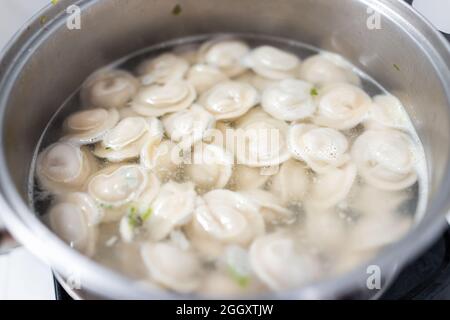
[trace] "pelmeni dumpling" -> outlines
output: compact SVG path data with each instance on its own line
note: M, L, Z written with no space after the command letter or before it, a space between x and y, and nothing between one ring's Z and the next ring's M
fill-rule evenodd
M375 187L385 190L400 190L405 189L413 185L417 180L416 163L417 161L414 144L412 140L405 133L394 130L387 129L385 130L367 130L356 139L352 148L352 156L354 161L358 168L359 175L369 184Z
M59 237L69 244L73 248L88 256L92 256L95 252L98 235L97 225L103 216L103 210L99 208L90 196L84 193L69 193L57 198L56 202L52 206L49 212L49 222L51 227Z
M150 239L157 241L166 238L174 228L184 225L190 221L195 207L196 193L194 190L194 186L191 182L182 184L171 181L161 187L159 193L151 204L152 211L152 215L145 223L145 228L147 229Z
M186 165L184 170L187 177L196 184L199 188L208 189L216 188L220 189L226 186L232 174L233 162L233 156L222 147L211 144L199 143L194 146L191 163Z
M193 291L200 285L201 265L197 257L191 251L185 251L174 245L167 242L160 242L156 243L146 243L141 246L141 256L152 280L156 281L157 283L177 292L182 293L188 293Z
M296 56L288 52L286 52L274 47L265 45L266 46L261 46L254 49L244 58L244 64L252 69L256 73L266 78L279 80L294 77L300 65L300 59Z
M300 66L299 75L300 78L309 82L315 85L323 86L324 85L336 83L348 83L356 85L360 85L360 79L352 70L350 64L338 55L326 53L322 53L310 57L304 60Z
M312 116L316 109L316 105L311 94L312 85L301 80L291 79L286 79L281 81L276 85L269 87L263 92L261 105L266 112L275 118L287 121L293 121L303 119Z
M138 90L140 85L138 80L131 73L121 70L107 69L102 69L89 77L82 86L80 95L83 104L88 107L104 108L108 109L113 108L121 108L126 106Z
M291 156L287 145L287 138L289 127L285 122L272 118L264 112L257 108L251 111L237 122L235 128L236 142L234 150L238 163L253 167L265 167L274 166L288 160Z
M137 70L138 73L141 77L141 81L143 85L159 84L162 85L173 81L182 80L189 67L189 63L184 59L174 54L170 53L165 53L155 58L147 60L140 64Z
M330 208L345 200L351 189L355 181L356 175L357 173L356 166L351 162L340 168L335 168L320 174L316 175L308 196L307 201L312 207L321 208Z
M276 196L269 192L265 190L259 189L243 190L239 193L245 196L250 200L256 203L260 208L260 212L264 219L268 223L272 223L276 224L282 222L290 222L294 217L294 212L284 207L282 202Z
M179 111L187 108L192 104L196 97L196 93L194 87L186 81L180 81L172 81L162 85L154 85L142 87L135 96L131 104L134 111L143 116L154 116L156 117L164 115L168 113Z
M316 115L314 121L316 124L342 130L350 129L356 126L362 122L366 116L372 103L372 100L363 90L356 86L343 83L326 86L319 90L318 103Z
M258 90L261 94L267 89L270 87L278 84L278 80L274 80L266 78L254 73L254 72L250 70L241 75L234 79L237 81L244 82L248 83Z
M270 191L276 195L277 195L284 205L293 204L297 204L303 201L308 191L311 181L310 174L306 166L301 162L294 160L288 160L280 166L278 174L274 175L270 184Z
M163 117L162 122L166 132L173 142L181 142L182 146L187 148L209 136L216 123L215 117L208 112L202 107L194 103L189 109L179 111Z
M208 111L215 116L217 120L232 120L238 118L244 114L259 102L259 95L255 88L248 84L234 81L226 81L216 85L204 93L200 98L199 103Z
M197 199L197 203L191 229L192 236L219 242L232 244L247 245L256 237L262 235L265 231L265 226L263 218L259 211L260 208L255 203L239 193L223 189L217 189L207 193L202 197Z
M216 67L227 76L233 77L245 71L246 67L241 64L243 58L250 50L247 44L238 40L228 39L222 39L214 39L203 44L200 48L198 53L200 62Z
M350 235L352 249L361 252L370 251L382 248L383 247L401 239L410 230L413 225L413 217L406 215L390 214L392 215L386 215L381 219L374 216L366 216L359 220L355 226L352 233Z
M344 83L339 83L326 86L319 90L319 95L317 99L317 110L315 118L313 119L315 123L322 126L329 127L340 130L347 130L355 127L365 119L373 100L361 89L352 85Z
M250 260L252 268L260 280L266 284L270 289L278 291L298 287L310 281L314 280L319 273L318 263L311 254L297 252L295 245L295 240L283 233L273 233L258 238L253 242L250 248Z
M141 165L147 169L152 171L162 180L166 180L176 174L177 170L184 162L183 148L177 144L170 140L165 140L160 143L155 143L154 141L150 141L141 149L140 160Z
M265 173L263 168L250 167L243 165L236 165L233 170L233 174L231 180L233 185L236 190L245 190L262 188L266 182L267 182L271 175Z
M119 166L115 164L100 171L91 178L88 185L88 193L102 206L109 208L117 208L127 204L137 199L144 191L148 187L149 179L148 174L144 168L138 165L132 164Z
M107 159L112 162L119 162L130 159L136 158L140 155L141 150L145 143L158 143L162 140L163 130L161 122L155 118L146 119L141 117L129 117L122 120L111 130L105 135L101 143L97 144L93 152L98 157Z
M186 81L192 84L198 94L200 94L206 91L211 88L215 85L221 82L227 81L228 77L217 68L216 67L204 64L196 64L190 68L188 72L186 77Z
M304 229L308 244L313 246L316 249L322 250L333 256L339 255L343 251L345 251L345 241L347 240L349 231L346 227L345 220L339 216L338 212L332 208L320 208L313 206L305 205L306 218L302 225Z
M119 114L119 119L121 120L125 118L132 117L141 117L141 115L136 112L132 107L126 107L118 110Z
M97 168L97 162L85 147L80 147L67 142L58 142L49 146L38 155L36 166L36 172L39 183L41 187L45 191L51 192L54 194L58 194L69 191L74 191L82 189L90 176L96 172Z
M369 129L381 129L385 128L400 129L407 129L409 121L407 113L406 113L402 104L397 98L391 95L378 95L373 98L373 102L370 107L367 118L364 122L364 126Z
M316 172L322 173L341 166L348 162L350 158L348 151L349 146L347 138L341 133L335 129L319 127L309 124L295 124L290 127L288 138L288 146L293 156L297 159L305 161L309 167Z
M119 122L119 112L115 109L104 109L98 108L96 109L90 109L77 112L69 116L64 123L64 130L66 134L62 139L79 144L91 144L100 141L106 133L114 127Z

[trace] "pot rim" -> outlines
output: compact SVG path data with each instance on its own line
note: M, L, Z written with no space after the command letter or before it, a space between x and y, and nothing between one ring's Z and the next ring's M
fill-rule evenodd
M195 295L187 295L150 290L121 274L97 263L70 248L43 224L41 220L31 211L18 193L8 170L3 145L3 133L0 129L0 173L0 205L3 220L13 235L31 251L49 264L66 279L78 275L88 290L104 297L120 299L158 299L209 298ZM382 250L375 258L351 271L339 276L318 281L294 290L243 297L250 298L329 299L343 297L357 290L366 290L367 265L378 265L383 272L383 280L393 278L404 265L416 256L434 241L447 224L445 215L450 207L450 160L449 160L439 196L429 207L428 211L437 213L438 217L431 217L428 213L414 229L409 232L403 239ZM96 0L63 0L55 5L48 5L30 19L9 42L0 55L0 119L3 120L9 93L17 76L34 49L40 45L40 40L45 39L65 22L65 14L63 9L72 4L78 5L82 10L96 4ZM358 0L368 6L389 16L395 17L401 25L418 36L423 35L414 25L420 25L434 37L432 44L430 39L421 39L428 46L423 49L430 57L441 81L444 85L448 101L448 108L450 108L450 46L446 39L422 16L401 0L393 3L388 0ZM43 29L40 23L40 17L45 16L49 19ZM414 22L406 20L405 15L413 16ZM438 53L437 46L442 52Z

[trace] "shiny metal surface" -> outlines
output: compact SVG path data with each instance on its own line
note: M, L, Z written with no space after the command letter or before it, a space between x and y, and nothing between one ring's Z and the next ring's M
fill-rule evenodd
M32 251L47 261L65 278L78 277L83 289L109 298L179 298L176 294L152 292L72 251L46 228L28 208L27 179L34 148L40 135L53 113L92 71L129 53L160 42L195 35L224 32L264 35L293 39L342 54L401 99L410 115L424 145L428 163L429 183L429 196L424 218L407 237L385 250L372 262L381 268L384 283L388 283L404 264L425 249L441 232L446 223L445 216L450 207L450 86L450 49L444 38L402 1L384 0L228 0L190 0L178 1L182 13L175 15L171 12L176 3L170 0L111 0L107 1L87 0L76 1L62 0L55 6L50 6L20 32L0 59L0 168L1 214L11 232ZM265 296L271 298L331 298L376 296L377 292L368 290L366 267L362 267L350 273L296 290ZM82 8L81 30L67 30L65 8L74 2ZM380 15L381 29L369 30L366 20L375 13Z

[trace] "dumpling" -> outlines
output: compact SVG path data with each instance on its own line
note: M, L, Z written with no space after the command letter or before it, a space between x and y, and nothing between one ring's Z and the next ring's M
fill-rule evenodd
M301 162L294 160L289 160L284 163L281 166L278 173L274 175L270 184L270 191L279 197L279 198L284 205L293 204L297 204L303 201L309 189L311 182L310 174L306 166Z
M314 172L322 173L341 166L350 161L350 156L348 152L349 146L347 139L344 135L335 129L319 127L309 124L295 124L290 127L288 137L288 145L292 154L296 159L304 161Z
M231 177L232 184L236 190L245 190L262 188L267 181L270 177L270 175L265 173L263 168L250 167L243 165L234 166L232 178Z
M222 72L229 77L234 77L245 71L246 67L241 64L243 58L250 50L247 44L238 40L218 38L205 43L200 47L198 55L200 62L216 67Z
M329 170L330 171L316 175L310 190L307 200L308 204L316 208L330 208L338 204L346 199L355 181L357 172L356 167L353 163L350 162L342 167Z
M198 94L200 94L206 91L211 88L215 85L221 82L227 81L228 77L224 74L217 68L213 66L202 64L196 64L190 68L188 72L186 77L186 81L192 84Z
M70 193L57 198L56 202L52 206L48 213L50 226L56 234L73 248L88 256L92 256L95 252L98 236L98 231L97 226L103 215L102 209L98 207L90 196L84 193Z
M212 88L201 95L199 102L205 109L215 116L217 120L232 120L241 116L253 107L259 102L259 95L255 88L248 84L234 81L226 81L218 84L212 87Z
M315 206L306 205L305 207L306 214L306 218L303 224L306 239L308 244L332 257L340 256L346 249L349 231L346 227L346 222L334 208L319 208Z
M182 80L187 71L189 67L189 63L184 59L174 54L170 53L165 53L155 58L149 59L141 63L138 67L137 71L140 76L143 85L147 85L158 84L163 85L170 82Z
M243 190L239 193L245 196L250 200L256 203L260 208L260 212L264 219L268 223L277 224L281 222L286 223L292 222L295 215L294 212L284 207L281 201L276 196L269 192L265 190L259 189Z
M221 189L217 189L207 193L201 197L197 198L197 202L190 232L191 237L200 237L205 240L209 239L213 242L215 241L225 244L232 244L247 245L256 237L265 233L265 226L263 218L259 211L260 208L246 197L238 193L229 190Z
M152 215L145 223L145 227L148 232L150 239L157 241L161 240L167 237L174 228L181 226L187 223L191 220L195 207L196 193L194 190L194 186L191 182L181 184L171 181L161 187L159 193L151 204Z
M155 141L150 141L144 145L145 146L141 149L140 160L140 164L147 169L152 171L162 180L167 180L170 178L174 178L178 170L178 168L184 164L184 159L183 148L170 140L165 140L160 143L155 143Z
M169 82L163 85L154 85L142 87L138 92L131 103L131 106L135 112L143 116L154 116L156 117L164 115L168 113L179 111L188 108L196 98L196 93L194 87L185 81L175 81Z
M154 196L155 191L159 190L159 181L153 175L149 175L143 167L132 164L122 165L123 166L114 165L107 167L96 174L89 181L87 189L89 194L101 207L105 209L105 216L103 219L104 222L116 221L126 214L127 210L126 206L134 202L140 202L146 200L139 197L142 195L146 195L147 200Z
M413 219L411 216L390 214L392 215L384 215L382 219L376 216L366 216L359 220L357 224L353 227L353 231L350 235L351 249L361 252L376 250L401 239L413 227Z
M213 144L198 143L194 147L191 163L186 165L184 170L187 177L203 190L210 189L219 189L226 186L232 174L233 160L233 156L221 147Z
M416 155L414 143L405 133L394 130L387 129L385 130L367 130L356 139L352 148L352 156L354 161L358 168L359 175L369 184L375 187L385 190L400 190L405 189L413 185L417 180L416 164L418 160Z
M319 90L318 103L316 115L314 119L314 122L319 125L329 127L340 130L346 130L355 127L363 121L367 114L372 103L372 99L360 88L349 84L341 83L326 86Z
M238 163L253 167L264 167L275 166L288 160L291 156L287 145L287 137L289 126L283 121L272 118L258 108L250 112L244 117L240 119L236 122L235 131L236 143L234 147L235 153Z
M88 107L112 109L113 108L121 108L126 106L138 90L140 85L138 80L130 73L122 70L108 69L102 69L89 77L82 86L80 95L83 105Z
M103 136L117 124L119 120L119 112L115 109L102 109L98 108L96 109L90 109L77 112L69 116L64 123L64 131L66 134L62 139L78 144L82 144L82 145L95 143L101 140Z
M97 163L95 159L85 147L76 146L67 142L58 142L49 146L38 155L36 166L36 174L41 188L54 194L59 194L65 192L79 190L83 188L90 175L96 172L97 168Z
M138 157L145 143L158 143L162 140L163 130L161 122L155 118L145 119L141 117L129 117L122 120L111 130L106 134L102 140L102 142L97 144L93 152L97 157L104 158L112 162L119 162Z
M277 84L266 89L263 93L261 105L266 112L276 119L288 121L293 121L303 119L312 116L316 109L316 105L311 94L312 86L308 83L300 80L290 79L286 79L281 81Z
M209 136L216 123L215 117L208 112L202 107L194 103L189 109L183 110L163 117L162 122L166 132L173 142L181 142L183 148L187 148Z
M254 73L254 72L250 70L241 75L236 78L235 77L235 81L244 82L248 83L258 90L261 94L267 89L272 86L277 85L279 81L266 78Z
M356 85L360 85L360 79L352 70L350 64L341 57L335 54L325 53L314 55L304 60L300 67L299 73L299 77L315 85L322 86L335 83L348 83Z
M395 97L391 95L378 95L373 98L373 102L370 107L367 118L364 122L364 126L369 129L381 129L385 128L400 129L407 129L409 121L408 116L403 107L402 103Z
M300 65L300 59L295 55L271 46L264 45L266 46L261 46L254 49L244 58L244 65L248 66L256 73L266 78L278 80L295 77L296 74Z
M253 270L261 281L267 285L271 289L277 291L298 287L315 279L319 272L319 264L313 256L307 253L297 252L294 239L282 233L274 233L257 238L250 247L250 262Z
M146 243L141 246L141 255L150 277L159 284L167 288L180 293L188 293L194 291L200 284L201 270L201 265L195 254L189 251L185 251L172 244L165 242L160 242L156 243Z

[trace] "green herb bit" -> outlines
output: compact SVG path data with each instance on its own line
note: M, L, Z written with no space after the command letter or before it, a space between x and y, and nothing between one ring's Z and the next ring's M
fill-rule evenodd
M231 277L239 286L243 288L247 287L250 283L251 280L249 276L243 275L236 271L233 267L229 266L228 270Z
M45 16L41 16L39 21L40 21L41 26L42 26L47 23L48 19L48 17L44 15Z
M130 212L128 215L128 223L130 227L130 228L134 229L139 227L142 226L143 222L141 217L135 212Z
M54 6L55 5L60 1L58 0L51 0L51 2Z
M112 205L100 204L100 207L104 209L111 209L114 207Z
M153 213L152 208L148 208L141 216L143 221L145 222L146 221L151 217L152 213Z
M393 67L398 71L400 71L400 67L396 64L393 64Z
M313 96L318 96L318 89L314 87L313 87L310 92L310 95Z
M112 148L110 147L105 147L105 150L112 150Z
M180 15L182 11L181 5L180 4L176 4L173 8L172 10L172 14L176 16Z

